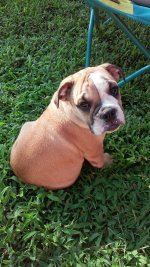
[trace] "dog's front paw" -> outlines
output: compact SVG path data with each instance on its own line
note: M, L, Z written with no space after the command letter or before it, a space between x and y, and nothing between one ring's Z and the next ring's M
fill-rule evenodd
M107 153L104 153L104 167L108 165L111 165L113 163L113 159L111 155Z

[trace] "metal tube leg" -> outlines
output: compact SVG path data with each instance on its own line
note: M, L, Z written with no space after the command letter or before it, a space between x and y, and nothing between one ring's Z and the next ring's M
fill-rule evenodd
M90 64L91 48L92 42L93 29L94 25L94 9L91 9L90 18L89 26L88 31L87 45L86 56L86 62L85 67L88 67Z
M150 65L148 65L144 67L130 75L125 78L125 81L123 81L123 80L118 83L118 86L121 87L126 83L129 82L140 75L146 73L144 72L150 71Z
M117 15L113 13L109 13L109 14L111 17L116 23L120 28L128 37L142 52L146 58L150 60L150 53L144 46L135 36L123 21L121 21L121 20L118 15Z

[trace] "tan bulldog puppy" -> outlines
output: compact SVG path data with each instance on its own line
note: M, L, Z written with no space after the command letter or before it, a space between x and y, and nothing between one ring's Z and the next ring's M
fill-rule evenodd
M105 164L110 164L112 161L110 154L104 153L103 145L103 141L106 133L110 133L119 128L119 126L125 123L124 113L123 112L120 93L116 82L122 75L121 69L111 64L107 63L94 67L90 67L82 70L64 79L61 83L57 91L55 92L49 105L40 117L35 121L28 122L24 124L12 148L10 162L14 172L22 181L39 186L42 186L51 189L59 189L67 187L73 184L79 176L84 160L88 160L94 167L102 168Z

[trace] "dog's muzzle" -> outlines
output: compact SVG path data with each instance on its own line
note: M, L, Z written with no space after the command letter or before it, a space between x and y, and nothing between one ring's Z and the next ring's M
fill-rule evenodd
M99 117L107 122L113 122L114 121L116 117L117 109L115 108L113 108L109 107L111 108L106 108L102 109L102 111L100 115L101 116Z
M115 108L110 107L108 108L104 108L101 113L100 115L100 119L104 120L105 124L105 127L106 131L112 131L116 129L122 124L120 120L118 119L117 118L117 109Z
M93 133L94 131L97 135L98 134L106 132L112 132L116 130L122 125L125 123L124 115L122 110L120 106L112 106L114 105L110 106L102 107L96 110L93 115L93 123L91 129L92 127Z

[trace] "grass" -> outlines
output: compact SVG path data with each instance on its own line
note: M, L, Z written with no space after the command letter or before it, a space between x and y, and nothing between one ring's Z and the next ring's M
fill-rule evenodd
M122 88L122 97L126 115L126 125L119 131L108 136L105 141L105 150L113 154L114 158L114 165L104 170L98 170L85 163L78 181L70 188L54 192L21 183L14 175L9 166L9 155L11 146L19 131L21 126L25 121L37 118L48 104L52 95L57 88L62 78L84 67L85 57L87 28L89 15L89 9L79 0L74 1L36 0L31 1L5 0L0 2L0 28L1 36L0 45L1 49L0 60L0 162L0 266L16 267L53 267L57 266L68 267L74 266L79 267L122 267L126 266L139 267L150 267L150 198L149 133L149 74L144 75ZM99 35L94 32L91 66L109 61L123 68L126 75L144 65L145 59L140 53L123 35L111 21L106 27L102 26ZM148 28L131 23L138 36L142 38L148 47Z

